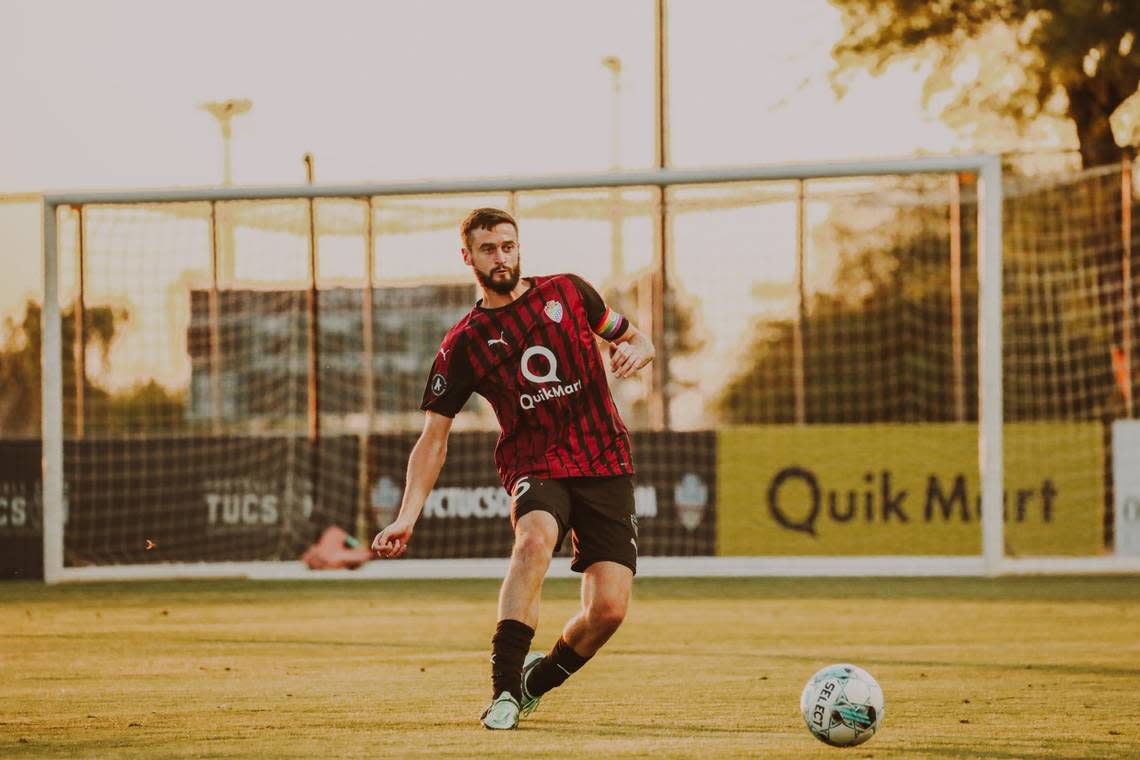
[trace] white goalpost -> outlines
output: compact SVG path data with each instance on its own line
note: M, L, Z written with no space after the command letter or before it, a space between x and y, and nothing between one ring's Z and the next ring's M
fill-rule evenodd
M339 523L363 538L398 505L403 463L419 422L418 397L440 335L474 300L454 254L461 209L496 204L517 212L530 272L582 269L651 332L665 360L640 382L614 391L639 449L638 515L650 540L638 570L644 576L936 576L1140 572L1140 559L1101 549L1096 460L1068 480L1025 463L1053 441L1095 441L1103 428L1052 409L1007 416L1003 315L1040 309L1003 289L1003 174L999 156L956 157L383 184L51 193L43 199L42 502L44 574L46 582L165 578L402 578L501 577L506 567L509 505L489 476L494 417L474 401L462 414L448 468L430 499L417 558L369 563L357 570L309 570L297 557L320 525ZM871 413L838 367L833 378L821 369L859 346L859 331L873 329L885 339L867 372L852 366L850 383L873 382L911 406ZM779 238L786 218L789 259L752 248L749 284L718 256ZM1049 554L1075 500L1082 503L1083 547L1066 556ZM850 284L859 261L869 273L866 288L894 286L905 297L897 314ZM851 456L834 469L763 455L781 443L827 459ZM913 249L947 266L904 283L897 266ZM762 398L765 373L787 349L787 396ZM892 230L884 246L853 244L848 219L866 222L868 240ZM796 283L768 301L763 281L788 270ZM948 235L921 228L948 207L953 224ZM846 184L904 177L902 191ZM941 553L937 530L953 522L955 550ZM892 439L879 461L857 459L859 450ZM918 380L901 382L891 354L901 354ZM1034 272L1028 294L1062 286ZM956 470L938 461L948 445L957 445ZM941 310L944 301L955 323L943 335ZM708 324L704 341L677 337ZM1043 371L1029 347L1024 372ZM565 559L557 559L550 574L571 575ZM960 176L977 186L962 203ZM977 519L967 495L976 480ZM1020 479L1008 482L1007 452ZM1017 342L1033 340L1017 323ZM725 361L739 373L726 381Z

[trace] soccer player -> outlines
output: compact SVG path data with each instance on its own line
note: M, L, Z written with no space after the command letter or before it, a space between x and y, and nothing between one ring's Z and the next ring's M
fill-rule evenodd
M518 225L512 216L498 209L478 208L461 223L462 255L482 290L483 299L445 335L431 370L421 407L427 412L424 428L410 455L403 499L397 518L376 536L371 547L383 558L404 555L417 519L443 465L453 419L474 391L490 401L502 429L494 454L502 484L512 496L513 549L498 601L498 624L492 640L492 699L480 718L486 729L512 729L537 707L540 697L581 668L615 632L626 614L637 558L637 537L630 438L613 402L595 335L608 342L612 373L626 379L652 361L655 349L645 335L606 304L591 284L572 274L521 278ZM538 619L541 587L552 557L568 532L573 536L572 570L582 573L581 610L567 622L549 654L528 653Z

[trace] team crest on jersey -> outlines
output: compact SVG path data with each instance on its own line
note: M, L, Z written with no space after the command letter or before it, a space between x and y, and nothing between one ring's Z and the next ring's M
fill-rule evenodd
M555 323L560 323L564 313L562 304L558 301L554 300L549 300L545 303L544 310L545 314Z

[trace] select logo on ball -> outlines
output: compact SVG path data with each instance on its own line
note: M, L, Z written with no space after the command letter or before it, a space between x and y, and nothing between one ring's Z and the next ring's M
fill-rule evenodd
M850 664L837 664L823 668L809 679L801 695L801 713L810 732L819 740L832 746L855 746L868 740L877 732L884 714L883 692L876 680L867 671Z

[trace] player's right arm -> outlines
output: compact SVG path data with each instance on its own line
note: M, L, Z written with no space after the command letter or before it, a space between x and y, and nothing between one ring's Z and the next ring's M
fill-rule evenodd
M404 493L397 518L374 538L371 548L382 558L400 557L405 553L415 525L430 492L437 480L446 457L447 443L453 420L472 393L475 385L475 376L463 344L461 321L445 338L432 364L421 407L426 413L424 428L409 457Z
M376 535L371 547L382 558L396 558L404 554L416 523L427 497L437 480L446 457L448 439L454 418L428 410L426 414L424 428L409 457L405 487L399 512L395 520Z

